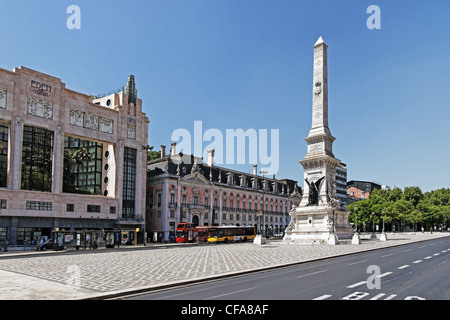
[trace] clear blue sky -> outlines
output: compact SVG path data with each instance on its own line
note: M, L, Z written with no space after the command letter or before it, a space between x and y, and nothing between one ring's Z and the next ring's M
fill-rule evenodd
M280 129L280 168L277 177L299 180L302 186L303 170L298 161L306 155L306 137L311 126L313 46L320 35L329 46L329 121L331 132L337 139L334 144L334 155L348 165L348 179L376 181L391 186L418 186L427 191L449 186L450 182L450 95L448 75L450 68L450 0L414 1L348 0L344 1L306 0L91 0L46 0L40 1L0 0L0 67L9 70L22 65L61 78L68 88L85 93L100 93L124 86L129 74L135 74L139 98L143 98L144 110L150 119L149 144L159 149L160 144L169 145L172 130L183 127L193 132L194 120L203 120L203 129L216 128L225 133L225 129ZM67 7L74 4L81 8L81 30L70 30L66 27ZM381 8L381 30L368 30L366 8L373 3ZM250 172L252 165L248 164L234 169Z

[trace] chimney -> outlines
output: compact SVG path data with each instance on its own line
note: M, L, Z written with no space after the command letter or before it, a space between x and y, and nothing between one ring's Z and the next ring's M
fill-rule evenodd
M253 168L253 175L255 175L256 177L257 173L257 165L254 165Z
M171 146L170 154L171 156L175 156L176 154L176 145L177 145L176 143L172 143Z
M214 150L210 150L206 153L208 153L207 164L208 166L212 167L214 163L214 156L215 150L213 149Z
M161 146L161 158L164 158L166 155L166 146L162 145Z

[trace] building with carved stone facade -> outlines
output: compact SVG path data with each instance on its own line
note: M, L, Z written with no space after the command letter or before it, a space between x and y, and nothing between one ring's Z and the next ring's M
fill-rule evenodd
M129 77L127 85L116 92L100 97L88 95L71 90L58 78L20 66L12 71L0 69L0 243L7 239L12 243L21 243L52 236L52 231L100 230L117 229L130 232L127 237L135 237L136 228L144 229L146 164L149 120L142 111L142 101L138 99L133 76Z
M214 151L208 151L208 162L204 164L201 158L176 152L176 144L172 144L170 152L167 156L163 145L160 158L149 162L147 168L147 181L146 228L148 237L155 241L168 240L175 235L176 225L182 222L192 222L196 225L205 226L254 226L261 225L260 221L264 220L265 231L268 235L281 234L289 223L289 212L294 205L299 205L301 198L301 190L295 181L287 179L279 179L264 177L257 174L257 167L253 166L253 174L236 171L214 165Z

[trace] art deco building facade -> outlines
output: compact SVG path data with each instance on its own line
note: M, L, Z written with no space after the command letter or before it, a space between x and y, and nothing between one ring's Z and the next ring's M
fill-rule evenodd
M0 242L7 238L12 243L35 240L43 236L50 236L53 230L116 229L135 231L144 224L146 151L149 120L142 111L142 102L137 96L133 76L129 77L127 85L115 93L101 97L95 97L70 90L60 79L23 67L9 71L0 69Z
M214 152L209 150L207 163L203 163L202 159L197 157L175 153L176 145L173 144L169 155L165 155L165 149L163 145L161 158L149 162L147 169L147 206L146 211L148 236L159 240L169 240L171 236L175 234L176 225L181 222L191 222L201 226L216 225L257 226L263 219L266 233L271 235L282 233L289 222L289 212L293 205L299 205L301 198L301 190L295 181L287 179L280 180L258 175L256 165L252 174L250 174L220 167L214 165Z

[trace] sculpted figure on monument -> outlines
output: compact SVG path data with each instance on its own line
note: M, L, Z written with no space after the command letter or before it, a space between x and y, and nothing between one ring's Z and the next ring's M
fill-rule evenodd
M323 181L325 177L323 177L321 178L315 182L309 182L307 178L305 180L309 187L309 201L308 206L315 206L319 204L319 195L320 185L322 181Z

